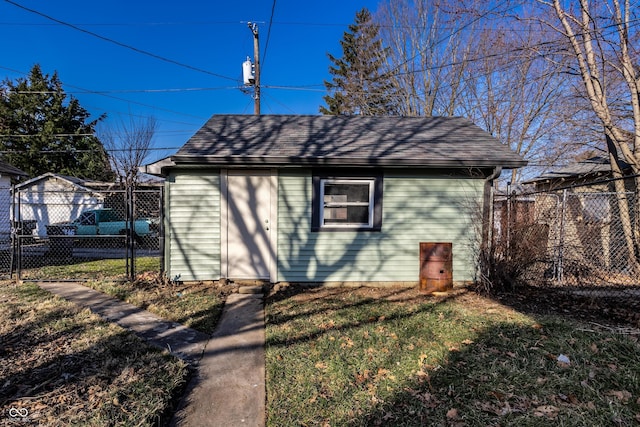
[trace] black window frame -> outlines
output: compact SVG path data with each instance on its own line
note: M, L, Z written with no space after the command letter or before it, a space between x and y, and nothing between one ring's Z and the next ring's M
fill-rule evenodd
M355 231L372 232L380 232L382 228L383 196L383 171L355 172L347 171L338 173L334 170L332 171L314 171L312 177L312 184L313 188L312 197L312 232L337 231L344 231L351 232ZM321 191L322 182L327 180L345 181L354 180L373 180L373 214L371 226L339 226L325 225L321 224L321 211L324 207L324 202L321 197L322 189Z

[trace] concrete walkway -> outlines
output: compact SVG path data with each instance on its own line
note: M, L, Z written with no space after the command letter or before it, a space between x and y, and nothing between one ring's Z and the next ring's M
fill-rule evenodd
M189 385L170 425L178 427L241 426L261 427L265 425L265 357L264 353L265 335L265 322L262 295L240 294L231 294L227 299L222 316L216 330L212 336L195 331L177 323L164 320L148 312L76 283L61 283L46 282L38 284L42 288L90 310L102 317L132 331L150 343L166 350L197 367L196 374Z

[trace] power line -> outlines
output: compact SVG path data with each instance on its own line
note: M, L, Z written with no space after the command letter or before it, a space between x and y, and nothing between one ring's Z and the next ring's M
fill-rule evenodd
M324 89L313 89L313 86L322 86L320 85L315 85L293 86L287 86L267 85L262 85L262 88L271 89L288 90L297 91L320 92L326 92L326 90Z
M180 22L126 22L78 23L74 23L74 25L105 27L120 27L143 26L200 26L223 25L237 25L237 21L184 21ZM0 25L5 26L54 26L57 24L51 23L14 22L0 22Z
M81 90L83 92L76 92L76 94L94 94L102 96L131 104L138 105L150 108L161 111L168 112L173 114L177 114L182 116L194 118L200 120L206 120L208 117L197 116L189 114L144 103L123 98L118 97L104 93L97 92L92 90L77 86L65 83L64 85L73 88ZM28 73L0 65L0 69L4 69L9 71L23 75L28 75Z
M101 35L55 18L31 8L22 5L11 0L3 0L6 2L31 13L38 15L55 22L81 32L116 45L153 58L199 72L214 76L219 78L236 81L236 79L196 67L174 60L146 51Z
M191 26L237 25L238 21L183 21L179 22L112 22L74 23L73 25L88 27L135 27L146 26L150 27L155 26ZM279 26L323 27L345 27L353 23L294 21L273 21L272 23ZM54 26L58 24L54 23L13 22L0 21L0 26L30 26L34 27L45 26ZM376 25L380 28L390 28L417 29L422 27L407 25L385 25L369 24ZM436 26L437 30L450 31L454 31L457 27L446 25ZM505 30L511 32L527 32L530 30L511 28ZM478 30L487 30L494 29L493 27L477 27ZM536 30L539 32L555 32L555 30ZM368 24L363 24L364 28Z
M199 120L205 120L209 117L202 117L168 109L161 108L156 106L130 100L102 93L95 93L98 95L113 99L120 101L147 107L162 111L187 117L191 117ZM193 134L193 129L181 131L157 131L158 134L163 134L167 135L171 133L175 135L182 133L186 135L190 135ZM27 73L7 67L0 66L0 69L4 69L16 73L23 75L27 75ZM163 119L162 122L176 123L191 126L194 124L179 121L175 121ZM124 113L116 111L115 114L122 114L134 117L147 117L141 115L133 114L130 112ZM64 84L66 85L84 91L80 93L92 93L88 90L77 86ZM19 134L15 137L21 137ZM103 108L95 108L99 110ZM0 135L1 138L4 135ZM95 134L90 134L96 136Z
M73 137L78 136L82 137L91 136L95 136L95 133L85 133L77 134L79 133L68 134L70 133L62 134L47 134L37 133L35 134L0 134L0 138L4 138L9 137L11 138L20 137L28 138L33 137L49 137L53 138L62 137Z
M556 38L558 39L547 41L542 41L529 46L516 47L508 50L485 55L473 58L467 58L446 63L404 72L396 72L400 67L416 59L418 55L425 53L426 49L419 52L414 56L396 66L377 78L382 78L401 75L413 74L428 71L435 71L469 62L475 62L489 59L493 59L515 53L522 52L536 48L551 46L564 42L565 38ZM617 24L611 24L609 25L600 27L598 30L592 30L588 33L595 33L607 29L614 29L608 34L604 33L601 35L606 36L617 33L616 28ZM640 18L629 21L631 29L640 25ZM576 35L584 36L585 32L581 31ZM440 43L444 38L434 43L434 46ZM560 53L564 50L560 50L553 53ZM545 57L544 53L539 56ZM448 35L445 39L449 37Z
M290 108L286 105L280 102L276 99L272 97L271 97L275 103L276 103L282 107L290 111L291 113L295 114L295 112ZM264 93L263 91L263 95L267 95ZM267 96L268 99L271 96ZM264 96L263 97L264 99Z
M462 31L469 26L483 18L485 18L488 14L493 13L502 5L500 2L497 2L496 6L483 13L476 18L456 29L452 32L437 40L433 46L436 46L450 38L454 35ZM381 76L382 77L386 77L387 74L393 75L394 72L400 69L404 65L413 61L420 55L424 54L430 46L422 50L412 57L397 65L393 69ZM517 4L506 10L511 10L521 5Z
M267 34L265 45L262 57L262 64L264 67L264 64L269 43L274 14L275 9L276 5L276 0L273 0L270 18L269 21L268 29Z
M555 40L540 42L530 46L518 47L508 50L494 53L472 58L467 58L463 60L450 62L404 72L399 72L392 74L394 70L416 58L415 56L407 60L403 63L386 72L381 78L387 76L413 74L428 71L435 71L449 67L459 65L464 62L474 62L489 59L499 58L505 55L524 51L528 49L550 46L562 41L564 39L557 39ZM204 87L186 88L148 89L126 89L104 90L91 90L65 84L66 86L79 88L82 92L66 92L70 94L96 94L100 95L116 93L160 93L183 92L211 91L228 90L236 90L242 86ZM315 88L324 88L323 84L293 85L292 86L282 85L262 85L263 88L285 90L311 91L324 92L326 89L312 89ZM634 28L640 24L640 18L629 21ZM26 73L6 67L0 66L0 68L25 75ZM122 101L135 103L137 102L119 98L114 98ZM601 27L602 29L613 28L615 24ZM156 107L145 104L137 103L143 106L155 108ZM49 93L45 91L39 92L28 92L33 93ZM171 110L164 111L175 113L182 114ZM441 40L435 43L438 44ZM4 0L10 2L10 0Z
M83 137L96 136L101 132L89 133L70 133L48 134L37 132L39 133L27 134L0 134L0 138L21 138L42 137L55 138L78 137ZM168 130L164 131L160 130L157 130L153 133L158 134L184 134L192 132L192 129L178 129L174 130Z
M22 154L26 153L49 154L56 154L79 153L90 153L113 152L127 152L131 150L131 148L113 148L109 149L105 148L97 148L95 149L75 149L53 150L40 150L36 151L24 150L0 150L0 154ZM156 151L177 150L182 147L149 147L144 150L147 151Z
M227 86L223 87L208 87L186 88L149 89L124 89L102 90L84 90L80 92L64 91L68 94L88 94L86 93L102 95L104 94L131 93L169 93L188 92L209 91L232 90L236 90L240 88L240 86ZM14 91L14 93L23 94L51 94L58 93L55 91Z
M428 71L436 71L472 62L476 62L491 59L497 59L512 54L526 51L543 47L553 46L564 41L564 38L547 41L543 41L527 46L521 46L499 52L487 54L476 57L463 59L407 71L402 72L398 72L400 67L416 59L418 55L424 53L424 50L397 66L377 77L379 79L412 74L416 74ZM486 77L494 73L508 69L522 62L512 61L501 67L490 70L486 73L461 78L461 82L467 82L472 81L482 77ZM601 36L606 37L617 32L616 28L617 24L613 23L588 32L601 32L604 30L611 29L610 33L603 32ZM629 27L633 28L640 25L640 18L629 20ZM357 93L376 94L371 92L361 92L351 91L348 93L359 94ZM452 83L444 82L441 87L451 87ZM550 52L542 53L538 52L538 57L542 58ZM286 87L289 90L306 90L301 88ZM531 79L528 83L534 83L537 79ZM284 89L284 87L271 86L273 88ZM551 53L562 53L561 49ZM434 44L438 44L443 40L439 40ZM583 30L578 36L584 34Z
M166 92L195 91L218 90L237 89L237 87L228 87L224 88L205 88L161 89L143 89L123 90L101 91L92 91L84 89L82 93L93 93L101 95L112 93L143 93ZM326 92L322 89L313 89L313 87L322 87L323 85L272 86L264 85L263 88L279 90L290 90L316 92ZM475 58L467 59L467 61L476 61L486 59L495 58L522 50L524 48L520 48L500 53L490 54ZM441 64L430 67L410 71L407 73L417 73L429 70L435 70L453 66L461 63L456 61L445 64ZM160 108L155 106L116 97L110 97L115 99L173 113L184 115L186 114L170 110ZM276 1L274 0L272 7L272 15L269 24L269 30L273 23L279 24L273 20L273 15ZM545 44L551 44L556 41L550 41L533 45L533 47L541 47ZM9 0L4 1L22 7ZM633 27L637 20L631 20ZM465 81L479 77L478 75L473 78L467 78ZM514 29L500 29L504 31L509 31ZM457 30L461 31L466 27L462 27ZM607 25L600 28L607 28ZM443 41L439 39L438 43ZM203 117L197 117L199 120ZM614 27L613 23L610 27ZM265 56L266 54L266 46L265 48ZM396 73L399 75L404 73Z

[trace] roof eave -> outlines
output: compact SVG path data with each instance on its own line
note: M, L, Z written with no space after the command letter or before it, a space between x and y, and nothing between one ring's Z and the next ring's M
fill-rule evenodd
M517 168L527 166L527 160L507 160L503 161L483 159L470 160L448 159L444 158L439 160L414 158L400 159L377 158L293 157L263 156L221 156L199 155L183 155L173 155L171 159L175 165L194 165L194 164L223 167L228 166L249 166L282 167L326 166L345 167L431 167L435 168L442 167L458 168L481 167L493 167L500 166L504 168Z

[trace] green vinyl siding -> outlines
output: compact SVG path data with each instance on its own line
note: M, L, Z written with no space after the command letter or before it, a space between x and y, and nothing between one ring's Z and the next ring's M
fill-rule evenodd
M165 231L167 239L167 274L170 279L185 281L218 279L220 274L220 175L217 171L181 171L168 177L167 181L166 202L166 222Z
M278 281L419 281L419 242L453 242L453 277L455 281L473 280L475 275L474 253L478 243L475 220L479 213L484 187L484 180L461 177L433 176L426 172L386 171L384 175L382 228L380 232L360 231L331 231L311 232L312 196L312 180L311 171L290 172L282 170L279 175L278 224Z

